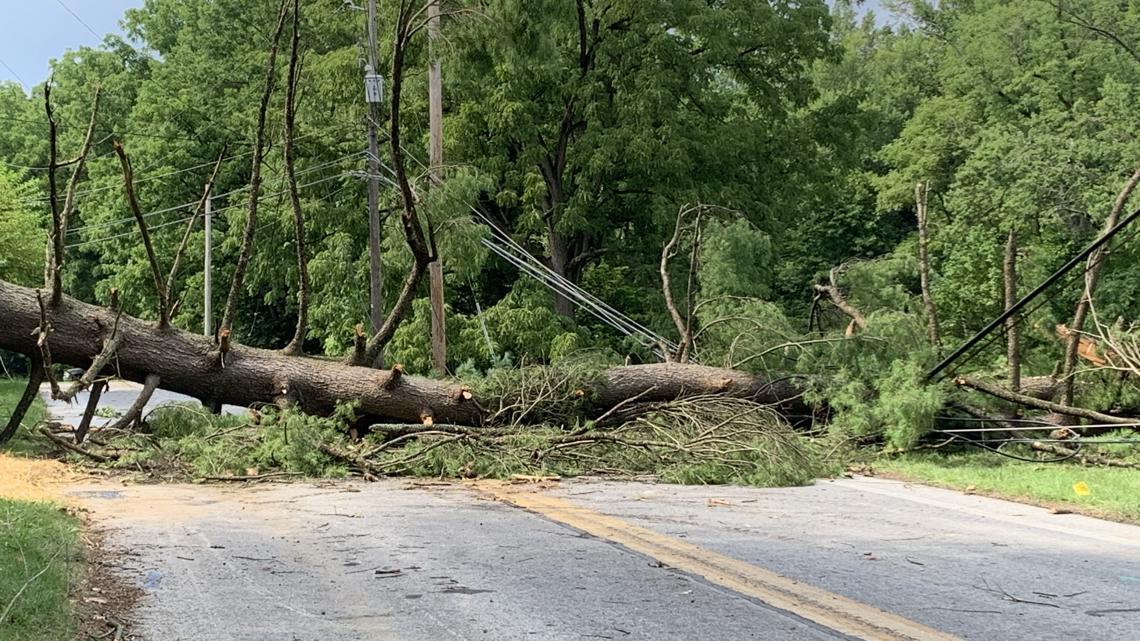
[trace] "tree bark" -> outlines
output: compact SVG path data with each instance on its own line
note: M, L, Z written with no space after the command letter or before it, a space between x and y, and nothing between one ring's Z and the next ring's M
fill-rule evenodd
M96 413L101 396L107 385L106 381L100 380L93 385L89 393L89 397L80 424L76 427L75 438L76 445L80 445L84 440Z
M862 312L849 303L844 296L837 284L837 272L838 268L833 268L829 273L829 279L828 284L814 284L815 291L821 294L827 295L835 307L852 319L853 326L861 330L865 330L867 325L866 319Z
M119 419L104 429L113 430L126 430L134 423L141 419L143 411L160 383L161 378L153 374L145 377L143 381L143 388L130 407Z
M924 308L928 323L931 343L937 351L941 352L941 340L939 323L931 291L930 274L928 223L928 205L929 183L921 182L916 185L916 214L919 234L918 247L921 291Z
M1007 361L1009 370L1010 388L1013 392L1021 392L1020 326L1020 315L1014 314L1006 322L1007 344ZM1003 292L1005 309L1010 309L1017 301L1017 269L1016 264L1017 246L1017 239L1016 232L1011 229L1008 233L1003 264Z
M1070 407L1013 392L983 381L966 377L960 377L955 380L956 385L971 388L1001 399L1024 406L1074 417L1083 418L1101 423L1112 424L1131 425L1135 423L1134 419L1106 414L1092 410L1075 407Z
M163 388L211 403L245 406L257 403L288 403L312 414L329 414L339 402L359 401L359 415L381 420L418 423L431 416L433 422L479 426L486 418L482 403L460 384L355 366L336 361L288 355L231 343L224 357L210 338L169 327L161 327L123 314L116 333L122 338L117 354L122 377L151 386L161 376ZM626 366L605 370L597 389L587 390L596 401L587 414L596 414L634 396L645 402L669 400L684 396L725 395L776 405L788 415L808 415L812 411L802 400L802 387L796 378L771 378L728 369L675 363ZM114 312L64 296L56 313L50 341L55 361L81 367L89 365L114 327ZM0 348L31 355L40 353L32 331L40 322L36 291L0 280Z

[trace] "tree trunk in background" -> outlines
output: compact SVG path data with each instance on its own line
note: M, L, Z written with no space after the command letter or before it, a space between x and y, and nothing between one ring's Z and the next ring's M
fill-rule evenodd
M1008 233L1004 254L1003 267L1003 289L1005 309L1010 309L1017 301L1017 269L1016 265L1018 245L1016 233L1012 228ZM1019 392L1021 388L1020 331L1020 314L1015 314L1006 320L1007 346L1007 360L1009 369L1010 389L1015 392Z
M928 206L929 184L925 182L921 182L916 185L916 214L919 234L918 245L921 293L929 330L931 343L939 354L941 353L941 341L939 324L931 291L930 276L930 262L928 248L929 241L928 232Z
M571 283L577 283L570 273L570 266L572 258L570 249L571 241L563 234L555 229L553 224L548 224L548 233L551 267L554 272ZM575 304L571 299L556 289L554 293L554 311L558 314L570 318L574 318Z

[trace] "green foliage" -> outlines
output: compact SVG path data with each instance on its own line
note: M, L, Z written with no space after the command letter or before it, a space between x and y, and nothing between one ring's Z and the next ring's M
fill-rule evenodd
M597 390L603 381L602 369L613 362L606 355L601 353L577 353L551 366L529 366L491 370L484 378L474 382L473 391L490 410L489 425L566 425L575 421L594 400L587 390Z
M268 409L255 417L227 415L215 416L191 404L172 404L157 408L146 421L152 434L121 437L112 443L130 452L114 464L125 469L143 469L162 476L219 477L246 476L251 469L263 474L279 473L311 477L344 477L348 472L342 462L326 453L322 445L343 443L350 422L355 420L353 405L342 405L332 417L322 418L291 410Z
M71 639L76 634L70 588L82 575L82 550L78 534L80 525L60 507L45 503L31 503L0 498L0 530L5 534L0 541L0 591L1 599L0 612L7 615L0 619L1 636L8 641L37 641L43 639ZM12 610L3 612L10 604Z
M768 235L760 231L743 218L733 218L726 221L712 219L705 223L702 230L703 237L699 263L699 277L702 295L709 298L728 296L767 298L770 292L769 285L771 281L770 264L772 253L771 241Z
M45 240L44 226L40 215L29 206L28 201L36 196L33 183L21 179L6 169L0 166L0 249L0 279L27 286L43 285L43 267Z
M586 474L605 474L629 477L651 475L667 482L711 484L729 483L764 486L802 485L837 471L837 462L824 457L824 444L811 441L793 431L769 408L743 401L704 398L660 405L653 411L618 425L601 425L589 422L560 426L530 424L513 428L494 428L425 435L397 449L379 445L371 466L374 471L437 477L477 477L508 478L514 474L571 476Z
M935 415L945 404L945 392L939 386L924 384L921 379L924 371L919 363L899 359L891 362L885 371L867 381L847 370L841 370L822 394L827 398L834 413L829 430L836 435L850 437L871 437L882 436L888 446L906 448L914 446L934 425Z

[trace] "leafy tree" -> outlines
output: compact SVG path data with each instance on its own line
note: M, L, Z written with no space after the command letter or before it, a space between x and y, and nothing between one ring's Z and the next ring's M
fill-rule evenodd
M450 154L478 167L496 183L479 204L562 276L579 283L589 264L603 254L621 253L621 263L652 262L659 249L644 239L662 237L660 230L680 202L711 202L743 210L769 229L785 218L789 198L793 192L797 141L785 136L790 111L813 93L804 68L827 52L827 10L823 2L623 2L599 4L587 0L529 2L505 1L479 5L479 18L457 21L449 29L449 69L463 69L448 76ZM554 309L565 316L573 313L571 301L557 294Z
M16 174L0 167L0 248L0 279L28 286L42 286L44 275L43 267L45 240L44 227L40 218L27 204L36 194L33 183L19 179Z

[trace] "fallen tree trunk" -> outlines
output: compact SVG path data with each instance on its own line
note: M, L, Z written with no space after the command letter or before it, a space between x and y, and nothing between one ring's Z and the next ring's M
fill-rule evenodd
M291 405L313 414L329 414L339 402L359 401L358 414L374 419L389 419L400 422L428 422L481 426L487 414L484 403L459 383L405 375L398 369L376 370L323 359L292 356L224 341L216 345L210 338L122 315L115 331L116 313L64 296L53 315L53 330L48 339L55 362L81 367L90 366L114 330L119 342L115 360L119 376L140 383L159 376L164 389L197 398L209 407L224 404L247 406L260 404ZM778 406L784 413L802 415L812 412L802 400L802 386L793 378L771 378L734 370L685 364L671 363L617 367L605 371L598 389L588 390L594 400L590 411L599 413L637 395L639 401L666 401L685 396L719 394ZM40 354L34 333L41 323L36 291L0 280L0 348L32 356Z

